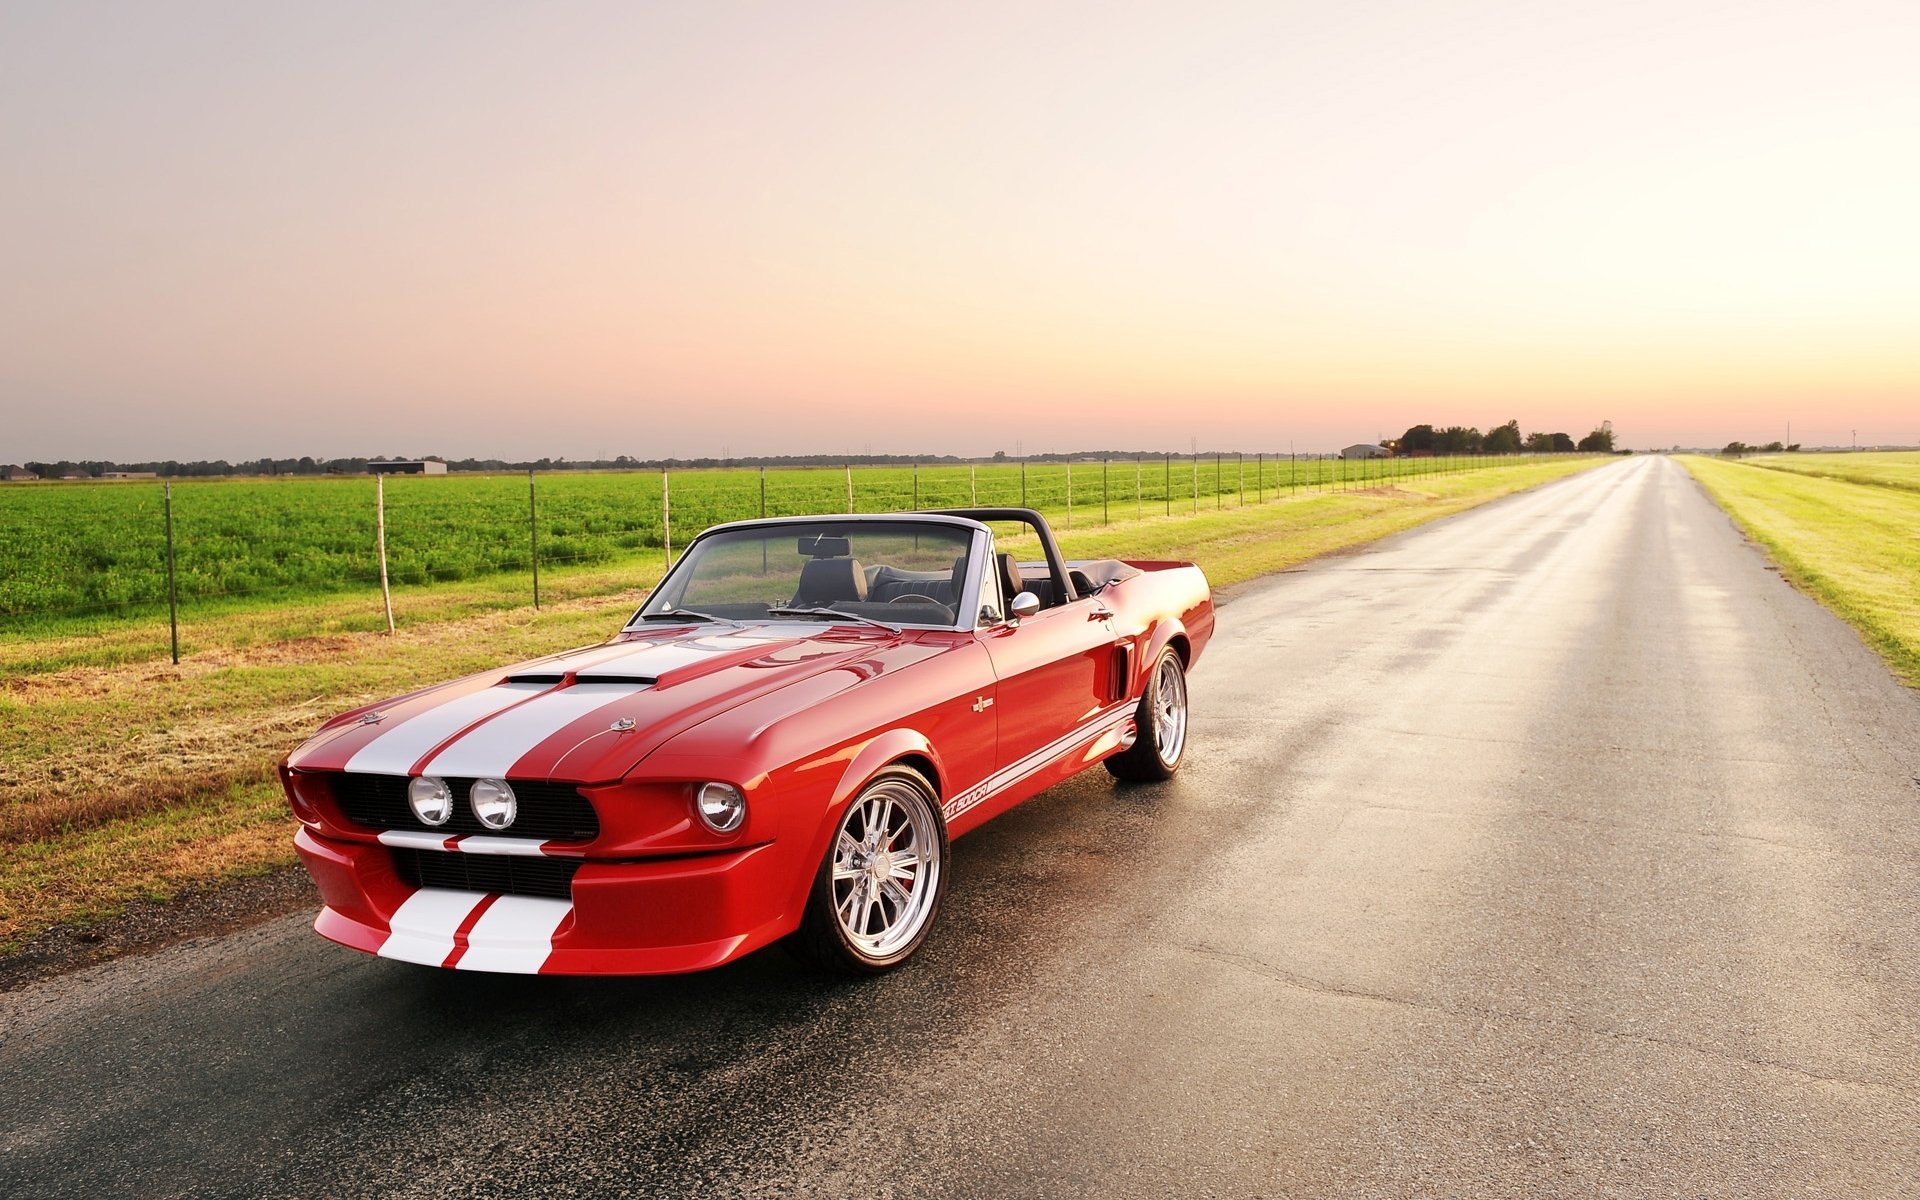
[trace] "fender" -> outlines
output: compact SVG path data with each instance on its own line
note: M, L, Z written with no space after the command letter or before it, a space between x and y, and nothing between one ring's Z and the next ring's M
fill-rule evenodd
M1140 656L1135 665L1135 677L1131 682L1129 696L1137 700L1143 693L1153 664L1157 662L1163 650L1177 637L1185 638L1191 647L1192 640L1180 618L1168 618L1153 626L1148 632L1146 651ZM1190 667L1192 655L1190 651L1185 660Z
M938 800L944 793L946 773L940 754L927 737L918 730L895 728L880 733L859 746L849 759L821 816L804 861L816 865L825 859L828 840L857 792L881 770L905 757L918 756L931 765L933 778L929 781L935 792L935 811L945 823ZM814 882L814 869L805 872L797 894L791 898L785 909L788 914L799 913Z

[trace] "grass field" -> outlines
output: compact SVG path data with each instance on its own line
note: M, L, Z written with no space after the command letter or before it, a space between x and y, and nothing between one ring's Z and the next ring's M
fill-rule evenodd
M511 577L487 577L417 589L397 635L372 632L365 595L332 596L204 613L194 627L193 650L177 668L166 659L164 626L158 643L129 641L103 656L90 647L112 634L16 636L7 649L13 663L0 673L0 950L12 949L58 921L94 921L135 898L165 898L181 888L279 867L291 861L291 826L270 771L274 762L331 712L425 683L604 638L617 628L659 574L661 560L650 554L642 560L579 571L577 594L532 610ZM1371 540L1606 461L1573 458L1528 461L1404 480L1401 485L1346 491L1266 493L1265 503L1230 500L1183 515L1109 513L1113 523L1059 530L1069 555L1193 559L1218 588Z
M1901 452L1829 453L1803 453L1756 456L1740 460L1748 465L1847 482L1920 492L1920 452Z
M1910 686L1920 686L1920 457L1920 453L1780 455L1738 461L1692 456L1680 459L1748 535L1767 549L1788 579L1854 626Z
M687 471L634 473L548 473L530 483L525 475L395 476L384 481L388 574L411 610L435 585L493 579L499 606L527 602L536 550L548 595L583 594L582 570L663 559L669 536L681 542L712 523L755 516L983 504L1036 506L1065 528L1251 502L1287 491L1347 489L1481 469L1497 458L1419 459L1362 462L1246 456L1056 464ZM6 546L9 570L0 575L0 665L54 666L19 659L15 645L67 636L91 642L96 654L136 657L166 633L168 520L162 484L148 481L11 484L0 488L0 546ZM190 640L194 626L274 604L375 593L378 586L375 481L369 477L182 480L171 489L175 581Z

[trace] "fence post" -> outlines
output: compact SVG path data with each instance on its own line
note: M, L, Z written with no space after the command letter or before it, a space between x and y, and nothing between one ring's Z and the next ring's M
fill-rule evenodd
M1170 517L1171 513L1171 460L1172 456L1169 452L1165 458L1164 478L1165 502L1165 515Z
M1027 465L1024 458L1021 463L1021 507L1028 507L1027 475Z
M528 471L529 497L529 522L532 574L532 588L533 606L537 611L540 606L538 546L537 531L537 504L535 488L535 470L530 467Z
M376 507L377 539L380 573L380 580L388 634L392 635L395 629L391 602L385 532L384 509L384 473L376 473Z
M1103 526L1110 523L1110 459L1103 459L1102 491L1103 503L1103 511L1102 522Z
M1221 470L1221 455L1216 452L1216 470L1215 485L1216 507L1217 511L1223 507L1222 483Z
M766 504L766 469L763 464L759 469L759 483L760 517L764 519L767 515Z
M1071 476L1072 464L1070 459L1065 466L1066 512L1066 528L1071 529L1073 507L1071 485Z
M913 463L913 499L912 508L917 511L920 507L919 490L919 476L917 458Z
M1194 453L1191 464L1191 477L1190 496L1193 514L1197 515L1198 509L1198 454Z
M976 464L969 462L969 476L970 506L978 507Z
M169 602L171 658L176 666L179 662L179 649L177 607L177 590L174 536L171 502L171 479L164 483L164 497L167 571Z
M670 515L670 468L663 466L662 473L662 508L663 546L666 570L672 568L672 549Z
M855 511L853 482L851 472L850 460L845 466L845 484L847 511L850 515Z

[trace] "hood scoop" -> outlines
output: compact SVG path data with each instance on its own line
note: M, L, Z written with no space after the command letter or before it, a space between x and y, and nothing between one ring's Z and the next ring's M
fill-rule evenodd
M563 674L551 672L528 672L508 675L502 682L517 684L533 684L558 685L564 678Z

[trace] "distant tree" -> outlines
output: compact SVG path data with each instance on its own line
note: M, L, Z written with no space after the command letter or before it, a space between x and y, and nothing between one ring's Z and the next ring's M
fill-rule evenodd
M1435 428L1430 424L1421 424L1408 428L1399 440L1400 453L1433 452L1435 448Z
M1524 449L1531 453L1548 453L1554 451L1554 434L1542 432L1534 432L1526 435L1523 443Z
M1577 447L1575 441L1570 435L1563 432L1556 432L1551 435L1553 441L1552 450L1558 453L1568 453L1576 451Z
M1485 452L1491 454L1506 454L1517 453L1521 450L1524 440L1516 419L1510 421L1489 431L1486 435L1482 447Z
M1433 442L1435 452L1439 454L1463 454L1479 452L1482 448L1483 434L1475 427L1450 426L1435 432Z
M1789 444L1785 447L1785 452L1799 452L1801 449L1801 444L1797 443Z
M1728 456L1740 456L1751 452L1751 447L1741 441L1732 441L1723 448L1722 454Z
M1771 453L1783 453L1785 448L1782 442L1777 440L1768 443L1761 448L1762 452Z
M1609 427L1604 425L1594 429L1591 433L1579 441L1577 449L1583 452L1593 452L1612 453L1615 448L1613 430Z

